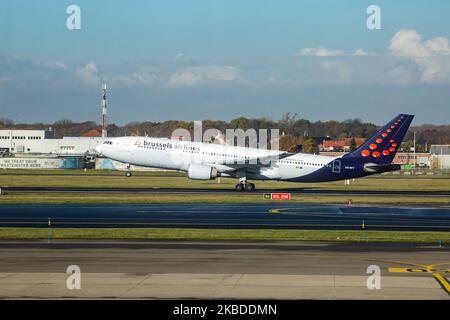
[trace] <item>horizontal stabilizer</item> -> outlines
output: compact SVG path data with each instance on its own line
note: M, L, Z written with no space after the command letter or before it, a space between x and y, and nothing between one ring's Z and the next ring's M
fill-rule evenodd
M396 171L401 169L401 165L397 164L382 164L366 163L368 164L364 165L364 171L368 172L369 173L382 173L387 172Z

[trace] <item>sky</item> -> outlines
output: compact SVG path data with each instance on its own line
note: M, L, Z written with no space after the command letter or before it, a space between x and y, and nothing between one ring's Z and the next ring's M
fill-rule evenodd
M279 119L286 111L311 120L342 120L352 118L383 124L400 112L416 114L415 124L450 124L450 2L445 0L415 1L407 0L304 0L193 1L179 0L154 1L84 0L62 0L18 1L0 0L0 118L10 118L17 122L51 122L62 119L100 122L100 90L102 81L107 81L109 103L108 118L111 123L124 124L132 121L191 120L216 119L229 120L240 116ZM381 29L369 30L366 23L370 15L366 10L371 4L380 7ZM67 10L71 4L80 7L80 29L68 29L67 20L73 21Z

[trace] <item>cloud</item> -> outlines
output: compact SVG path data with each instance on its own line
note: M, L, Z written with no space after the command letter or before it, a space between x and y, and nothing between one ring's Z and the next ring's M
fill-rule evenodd
M450 51L449 40L444 37L437 37L424 41L419 33L415 30L399 30L392 38L388 49L393 55L409 61L413 61L418 67L420 74L420 81L428 83L437 83L450 81Z
M98 84L99 82L98 68L96 64L94 62L90 62L85 65L85 66L77 68L75 72L75 73L80 80L86 84Z
M165 59L153 59L143 63L118 63L100 67L96 62L87 60L79 66L68 61L50 60L9 56L0 56L0 81L2 87L13 86L45 86L62 90L66 87L72 88L81 85L99 87L100 80L103 76L110 82L115 84L118 89L136 87L136 89L165 87L174 88L200 86L212 84L228 88L230 83L238 81L239 85L256 87L270 87L281 86L298 87L306 85L335 84L358 85L363 84L386 85L440 84L450 83L450 48L449 39L442 37L432 37L424 40L417 30L401 30L391 36L390 42L386 44L384 50L379 49L376 53L359 48L345 51L339 48L329 49L324 46L306 47L299 51L297 55L282 59L263 60L243 58L213 59L212 57L198 62L181 51ZM298 58L299 55L319 58Z
M450 55L449 39L442 37L437 37L423 42L421 35L415 30L400 30L392 37L389 48L396 55L409 58L415 57L415 58L436 56L439 55Z
M3 76L1 77L0 78L0 83L4 83L12 81L12 78L11 77Z
M304 48L298 53L298 55L303 56L327 57L344 56L352 55L355 56L367 56L370 54L369 53L360 48L356 50L351 54L344 52L346 51L340 50L330 50L321 46L314 48L310 47Z
M404 29L393 35L385 51L375 54L367 52L360 48L351 53L340 50L329 50L322 46L314 48L310 47L302 49L298 55L307 56L323 57L325 62L319 65L317 70L312 72L312 78L321 79L325 82L329 82L327 76L336 77L330 81L349 83L353 82L358 83L362 82L381 83L385 81L395 84L403 85L415 83L440 84L450 82L450 43L448 38L442 37L436 37L424 40L418 31ZM351 60L351 56L371 56L370 62ZM375 64L378 68L371 68L368 63ZM340 57L332 61L326 57Z
M306 47L308 48L303 48L299 53L298 55L303 56L310 56L323 57L340 56L345 55L345 52L341 50L330 50L323 47L318 47L314 48L310 47Z
M362 49L358 49L354 51L353 55L356 56L367 56L370 54L368 53Z
M108 72L108 76L106 78L107 82L112 82L112 83L128 87L137 86L153 86L157 81L157 75L152 72L147 72L144 67L144 70L141 69L131 73L121 72L122 73L112 71ZM87 85L99 85L100 80L99 69L95 62L88 62L85 66L79 67L75 70L75 74L77 78Z
M417 83L419 81L417 73L417 69L414 65L408 64L403 64L403 63L396 66L390 70L386 72L386 78L387 82L392 83L399 85L408 85L413 83Z
M157 77L155 74L153 74L145 72L138 72L126 75L112 76L111 81L117 84L120 84L128 87L139 86L152 86L156 83Z
M185 55L186 54L179 52L181 53L177 53L174 58L175 61L180 59L184 57Z
M269 76L269 82L277 83L280 80L281 76L280 72L276 71L272 71Z
M34 59L30 61L36 68L53 69L60 69L65 70L68 68L66 64L62 62L58 61L54 62L40 59Z
M208 65L206 66L201 66L189 67L185 68L178 72L173 73L168 79L167 84L169 87L173 87L194 86L208 83L212 81L232 81L240 79L240 72L238 68L232 66L214 65Z

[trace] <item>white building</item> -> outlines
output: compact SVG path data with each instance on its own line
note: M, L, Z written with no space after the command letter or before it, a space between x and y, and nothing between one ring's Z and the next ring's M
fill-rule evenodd
M430 153L434 155L450 155L450 145L431 145L430 148Z
M61 155L80 156L94 153L94 148L98 145L103 143L106 138L96 137L64 137L61 139L55 139L54 136L53 131L47 130L0 130L0 153L7 154L13 154L16 156L25 155L41 155L45 154L50 155Z
M435 169L445 170L449 170L450 168L450 145L431 145L430 148L430 152L432 156L432 167Z

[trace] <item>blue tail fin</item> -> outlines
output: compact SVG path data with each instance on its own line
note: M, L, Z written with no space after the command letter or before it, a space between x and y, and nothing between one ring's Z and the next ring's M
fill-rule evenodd
M344 156L344 157L356 157L364 159L368 161L383 164L391 163L415 115L400 114L384 126L374 135L354 151Z

